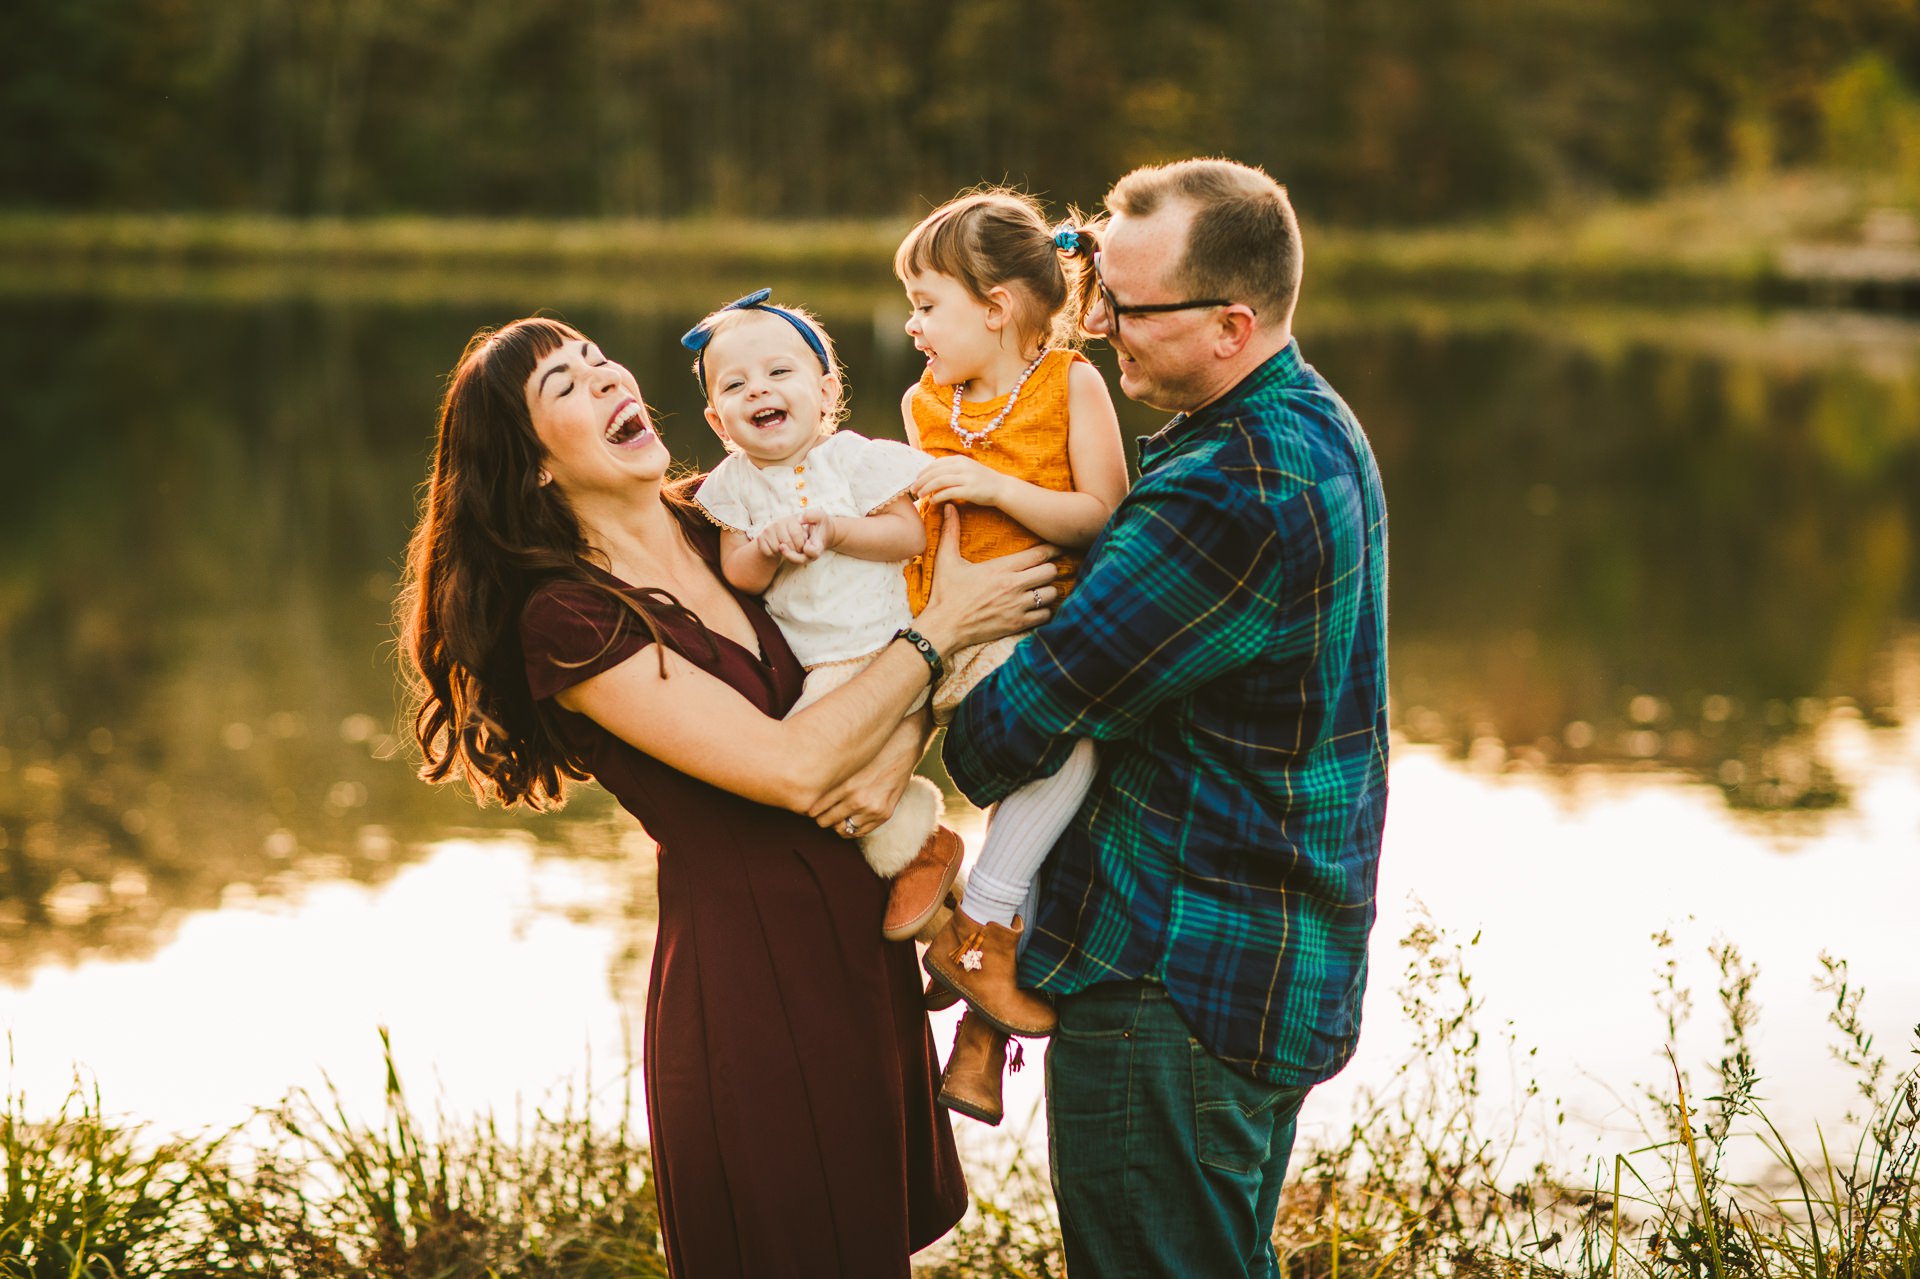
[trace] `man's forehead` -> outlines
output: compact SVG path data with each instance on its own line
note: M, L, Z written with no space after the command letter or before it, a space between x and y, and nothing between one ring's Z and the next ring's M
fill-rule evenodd
M1167 201L1146 216L1131 216L1118 212L1111 218L1102 256L1103 271L1143 284L1159 283L1176 266L1184 251L1193 211L1185 202Z

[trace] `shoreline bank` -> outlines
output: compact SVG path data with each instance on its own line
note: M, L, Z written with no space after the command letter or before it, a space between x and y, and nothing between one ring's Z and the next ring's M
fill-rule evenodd
M0 293L309 293L325 296L403 295L458 300L474 293L588 282L612 272L645 277L656 287L698 281L703 297L715 275L755 273L786 281L862 290L891 285L891 252L908 225L903 219L776 224L735 221L499 220L460 218L291 219L248 215L66 214L0 212ZM1808 305L1920 314L1920 241L1907 243L1911 219L1883 240L1815 239L1744 229L1731 218L1724 234L1701 235L1702 214L1679 217L1667 206L1625 207L1558 224L1540 216L1508 223L1414 230L1307 227L1309 276L1316 291L1486 299L1512 298L1690 305Z

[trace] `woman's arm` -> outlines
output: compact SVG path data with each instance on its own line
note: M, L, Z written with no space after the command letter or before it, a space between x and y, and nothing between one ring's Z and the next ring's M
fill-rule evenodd
M923 471L914 491L928 501L964 501L998 508L1034 533L1057 544L1080 550L1090 545L1127 491L1126 463L1115 410L1103 379L1093 366L1076 362L1069 371L1068 451L1075 489L1061 493L1001 473L969 458L954 456L937 459Z
M928 665L909 644L891 643L857 678L787 720L770 719L725 683L670 650L665 655L665 675L651 646L614 667L558 694L562 706L587 716L638 749L683 772L754 801L811 814L874 756L929 678ZM1044 622L1057 591L1049 585L1057 573L1044 546L975 564L965 561L957 551L958 518L948 516L931 601L913 625L943 655Z
M802 516L803 520L823 526L822 543L824 547L858 559L887 562L909 559L926 551L925 527L909 497L903 493L878 511L863 517L836 516L824 514Z

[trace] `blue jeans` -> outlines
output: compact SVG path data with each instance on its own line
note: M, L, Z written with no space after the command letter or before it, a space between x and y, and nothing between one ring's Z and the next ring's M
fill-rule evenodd
M1309 1088L1266 1085L1221 1063L1194 1038L1157 982L1103 983L1057 1001L1059 1022L1046 1054L1046 1085L1052 1177L1071 1279L1116 1279L1123 1276L1277 1276L1271 1233L1294 1137L1296 1116Z

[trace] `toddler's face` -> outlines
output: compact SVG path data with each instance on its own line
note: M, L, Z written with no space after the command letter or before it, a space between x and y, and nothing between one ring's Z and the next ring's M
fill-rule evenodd
M992 308L976 299L958 280L931 270L913 275L904 282L911 309L904 329L925 356L935 384L950 386L983 375L1000 348L1000 334L988 324Z
M704 416L720 438L761 466L795 465L822 435L828 410L839 398L839 378L821 370L819 360L792 325L778 316L751 313L716 335L704 355L711 399Z

